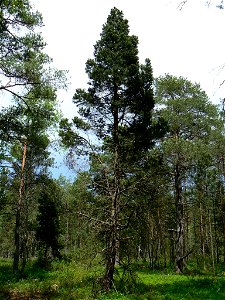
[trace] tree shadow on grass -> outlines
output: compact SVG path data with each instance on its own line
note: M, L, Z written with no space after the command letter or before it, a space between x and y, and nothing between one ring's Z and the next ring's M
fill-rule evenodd
M5 284L11 282L9 283L13 283L17 282L22 279L36 278L40 280L43 280L48 274L49 270L39 267L37 263L33 263L32 265L28 266L22 274L14 275L12 269L12 264L7 262L0 264L0 287Z
M14 277L12 270L12 266L8 263L4 263L6 264L1 264L0 267L0 287L9 282L9 281L12 282L12 281L15 282L16 280L15 275Z
M0 262L0 299L27 299L50 299L46 293L43 298L43 294L35 291L29 292L30 291L20 293L18 287L21 282L27 281L25 282L35 281L39 282L43 280L48 277L48 271L41 268L35 263L29 266L25 269L24 273L17 276L13 274L12 267L12 261L5 260Z
M179 274L178 276L178 280L171 283L167 283L151 284L150 280L148 285L142 282L137 283L136 290L136 295L132 294L130 299L146 299L150 300L164 299L178 300L182 299L187 300L191 299L206 300L225 300L225 279L221 277L211 278L207 278L195 277L193 278L189 276L187 280L183 281L179 280Z
M95 275L82 276L78 276L78 278L69 272L63 271L59 274L59 272L55 272L54 268L50 268L44 269L35 262L28 264L21 279L13 275L11 262L9 263L1 261L0 266L0 300L29 300L40 299L44 300L49 299L64 299L68 300L73 299L93 299L91 297Z

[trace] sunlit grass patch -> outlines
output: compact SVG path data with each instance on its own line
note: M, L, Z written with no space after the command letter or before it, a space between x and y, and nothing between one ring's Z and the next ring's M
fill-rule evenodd
M92 299L92 289L94 277L101 272L101 267L96 266L88 269L87 266L72 262L59 261L53 262L50 270L45 270L38 267L36 263L27 267L25 271L24 278L17 280L13 275L11 270L12 262L3 262L2 260L0 267L0 278L6 269L8 275L6 276L4 282L2 279L2 284L0 288L0 299L7 299L2 297L9 297L17 299L24 297L26 298L33 297L32 299L41 299L47 297L46 299Z
M131 273L134 278L129 279L129 274L124 277L120 282L124 270L120 269L115 277L115 284L111 293L105 294L100 288L98 279L103 275L103 267L97 263L91 266L83 262L79 263L76 261L52 261L50 269L41 269L36 262L32 262L28 265L23 278L18 279L13 276L12 269L12 262L8 260L0 260L0 299L42 299L75 300L82 299L89 300L93 299L106 300L167 300L187 300L191 299L204 300L225 299L225 276L195 275L177 275L170 270L158 271L153 271L149 269L133 268Z
M139 274L141 281L139 292L147 297L142 299L172 299L176 300L187 299L225 299L225 279L221 277L203 276L192 276L172 274L162 274L150 273L149 275L145 274Z

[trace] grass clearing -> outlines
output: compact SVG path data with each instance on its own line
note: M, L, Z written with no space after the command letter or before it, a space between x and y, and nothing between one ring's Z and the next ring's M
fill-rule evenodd
M182 300L190 299L207 300L225 300L225 276L221 274L220 276L203 275L177 275L170 271L153 271L146 269L138 269L135 274L136 282L127 280L121 283L121 272L119 272L120 276L116 276L115 287L114 291L109 294L100 293L98 287L98 278L103 270L101 266L97 264L90 266L81 263L61 261L52 262L51 267L47 270L41 269L35 262L28 264L23 278L18 280L12 273L12 262L9 260L0 260L0 299L56 299L60 300L85 299L114 300L112 299L123 300Z

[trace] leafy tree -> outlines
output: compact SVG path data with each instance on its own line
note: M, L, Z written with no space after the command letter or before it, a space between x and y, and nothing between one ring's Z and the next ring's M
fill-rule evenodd
M28 227L29 219L34 218L32 214L30 216L30 208L33 207L35 198L33 194L36 177L38 173L46 173L48 168L53 163L49 157L49 153L48 149L50 141L46 131L56 123L58 115L55 105L56 99L54 88L49 95L50 99L43 101L36 101L31 94L25 103L18 100L15 104L1 111L0 113L1 125L0 134L2 141L5 141L5 152L2 160L6 168L10 170L9 174L13 181L14 191L18 196L16 207L17 214L16 218L15 239L14 271L18 272L20 256L22 259L22 269L24 268L28 255L28 249L27 244L29 236ZM22 139L26 136L26 140ZM24 151L26 146L26 154ZM22 161L22 154L23 156L23 164Z
M121 219L121 214L126 202L122 195L124 179L129 175L129 162L139 160L143 152L148 150L151 145L155 133L151 121L151 114L154 106L152 84L153 80L151 62L147 59L144 65L140 65L138 58L137 37L129 34L128 22L123 16L123 12L113 7L101 34L101 38L94 47L94 58L87 61L86 66L86 71L89 77L89 87L87 91L80 89L76 90L74 97L74 102L79 108L81 118L75 117L72 125L66 119L61 122L61 134L64 144L77 150L89 149L92 154L92 161L95 166L96 175L101 174L101 181L94 186L104 204L107 211L102 217L102 223L104 227L106 245L105 250L106 272L103 280L105 289L108 291L112 286L116 260L118 256L121 231L123 227ZM79 129L87 133L89 131L95 134L100 143L98 149L107 153L105 157L95 153L95 149L87 139L79 133Z
M190 170L193 170L193 165L198 166L202 157L206 161L208 154L208 145L213 129L217 124L218 115L217 108L209 102L207 96L198 84L194 84L184 78L168 75L159 78L156 82L156 90L157 102L161 105L160 114L168 123L169 131L162 141L161 145L164 155L165 162L170 169L171 177L173 181L173 189L170 194L173 195L176 211L176 229L174 229L176 234L175 253L175 263L177 272L182 272L184 265L184 261L188 254L190 249L185 249L185 222L186 214L185 209L186 205L185 200L185 187L190 185ZM195 175L197 171L195 167Z
M22 258L22 269L24 268L26 260L28 256L28 252L27 244L29 235L28 228L29 219L35 218L34 214L30 214L30 209L34 204L35 198L33 194L35 190L36 180L36 176L42 173L46 173L52 161L49 157L50 152L48 150L50 142L47 132L58 120L58 113L56 109L56 97L54 87L49 95L50 99L43 101L37 101L32 93L29 94L29 98L26 99L26 103L16 99L14 105L5 109L0 112L0 121L2 125L0 131L0 136L3 141L7 142L6 144L3 162L7 165L10 170L10 176L13 181L14 191L18 196L16 207L17 214L16 215L15 242L14 271L18 271L20 258Z
M60 250L61 247L59 239L60 237L59 210L62 193L60 188L55 181L42 175L39 179L41 186L41 190L38 198L38 202L39 206L38 207L37 224L36 237L40 244L41 252L45 261L47 260L48 250L51 248L52 255L55 259L61 257Z
M65 253L69 255L73 254L81 260L83 258L87 263L87 257L89 257L91 263L92 258L96 256L96 249L99 249L99 243L97 243L95 227L95 221L93 212L95 204L94 196L90 188L92 180L89 172L80 172L73 183L70 182L61 176L58 181L63 191L62 202L62 210L60 214L61 225L64 233L63 237L64 245L64 249Z
M42 18L40 13L33 11L29 0L12 0L14 1L3 0L0 4L0 54L1 60L0 67L1 73L0 84L0 88L4 95L11 95L14 101L13 105L0 111L0 118L1 162L3 167L6 163L12 171L8 172L13 180L13 184L19 193L16 207L17 215L16 219L15 244L14 271L18 272L20 257L23 257L23 266L27 256L27 251L25 245L27 245L27 233L29 217L29 212L28 208L32 198L31 196L35 189L33 189L36 175L42 172L47 172L47 169L50 164L48 148L50 141L46 131L57 121L56 104L56 88L65 86L65 79L64 72L56 70L50 69L48 65L51 61L48 55L44 53L45 44L41 36L36 30L42 25ZM22 164L22 160L23 146L25 151L23 156L24 160ZM22 139L26 136L26 142Z
M3 0L0 4L0 39L1 43L0 50L0 57L1 61L0 68L1 72L0 85L0 90L10 95L19 97L21 100L26 102L27 95L32 89L35 94L35 99L43 99L48 92L54 77L59 77L62 84L64 79L63 72L57 70L53 71L47 69L46 65L50 63L51 59L43 52L45 45L41 36L36 29L43 25L41 13L33 11L29 0L11 0L13 1Z

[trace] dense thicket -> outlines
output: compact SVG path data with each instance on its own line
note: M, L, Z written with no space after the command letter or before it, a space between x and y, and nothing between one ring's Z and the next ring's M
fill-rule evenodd
M60 126L61 141L69 150L69 159L89 157L89 169L78 174L73 183L62 177L57 180L50 179L49 168L52 162L49 155L50 136L49 131L59 120L56 104L56 88L64 79L63 73L48 71L46 66L50 61L47 55L43 53L44 44L39 35L32 30L41 24L41 14L33 12L28 1L2 1L0 20L1 90L14 96L12 105L0 110L0 256L14 259L14 272L23 271L28 257L38 257L47 260L51 258L71 257L81 260L87 257L99 257L99 261L104 263L105 269L101 282L107 292L112 288L117 265L122 266L124 275L131 274L130 264L144 261L151 269L171 267L178 273L185 272L191 263L195 265L197 270L210 270L215 273L225 260L225 153L224 106L213 105L199 84L190 82L187 78L165 75L154 80L150 60L141 65L138 58L138 38L129 34L128 22L117 8L112 9L103 28L99 41L95 44L93 58L86 62L86 72L89 77L88 90L76 89L73 101L79 110L73 120L61 119Z

